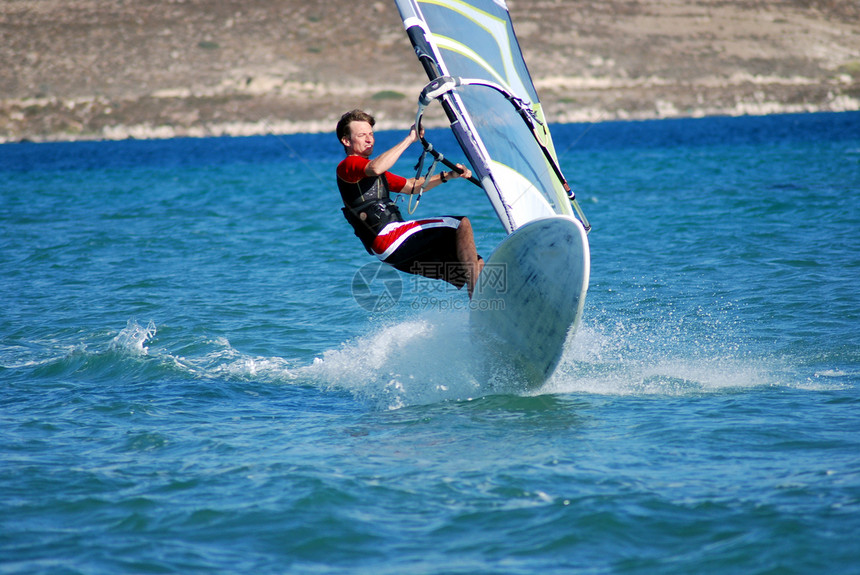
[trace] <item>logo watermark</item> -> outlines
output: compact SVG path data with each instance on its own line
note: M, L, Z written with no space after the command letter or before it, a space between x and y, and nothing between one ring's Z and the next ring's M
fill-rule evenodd
M402 295L403 286L399 271L381 262L373 262L363 266L354 274L352 282L352 295L357 304L364 309L371 312L384 312L398 304Z
M480 282L476 286L472 299L464 299L462 293L465 288L458 289L455 285L438 277L465 284L466 276L461 263L443 263L421 264L413 270L415 274L404 274L387 264L377 261L363 266L356 271L352 281L352 295L358 305L369 312L384 312L398 305L402 300L414 310L435 309L443 311L452 310L504 310L504 301L500 296L507 293L507 266L503 264L486 264L483 269ZM407 285L404 291L404 280Z
M446 298L425 295L414 298L410 305L415 310L426 310L431 309L441 311L477 310L478 311L499 311L505 309L505 302L500 298L464 300L462 297L451 296Z

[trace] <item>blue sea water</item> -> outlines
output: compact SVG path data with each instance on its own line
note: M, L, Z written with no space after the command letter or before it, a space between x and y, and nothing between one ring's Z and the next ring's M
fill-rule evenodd
M515 380L481 379L469 345L467 299L463 293L403 276L387 309L366 310L355 282L372 262L341 216L332 173L343 152L333 135L1 145L0 155L0 573L374 573L476 574L589 573L860 573L860 113L559 125L553 132L565 169L591 222L592 277L581 328L569 342L557 373L539 390L524 389ZM460 213L473 219L480 253L489 254L503 233L482 192L463 181L427 193L416 215ZM456 146L446 131L431 131L431 141L456 160ZM419 150L411 149L397 167L408 176ZM399 140L403 133L379 133L378 150Z

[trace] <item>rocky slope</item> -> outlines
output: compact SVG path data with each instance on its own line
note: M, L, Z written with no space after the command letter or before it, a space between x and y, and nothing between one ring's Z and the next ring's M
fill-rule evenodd
M380 0L6 0L0 3L0 141L126 138L330 131L342 111L359 106L376 113L382 127L409 126L417 93L426 80L406 38L393 2ZM860 109L860 2L838 0L508 0L518 35L551 122Z

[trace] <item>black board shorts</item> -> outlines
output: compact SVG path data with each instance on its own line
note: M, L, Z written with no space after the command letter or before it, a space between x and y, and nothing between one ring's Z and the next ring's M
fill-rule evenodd
M459 260L457 254L457 230L463 217L449 216L393 223L383 228L374 243L373 250L384 262L403 272L418 275L432 279L442 279L460 289L466 284L467 276L465 267Z

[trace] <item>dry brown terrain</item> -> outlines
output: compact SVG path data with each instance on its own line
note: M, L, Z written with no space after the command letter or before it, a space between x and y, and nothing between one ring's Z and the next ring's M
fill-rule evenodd
M426 80L407 40L393 1L373 0L0 0L0 141L148 137L331 130L340 112L358 106L378 114L381 127L406 126L414 112L416 95ZM860 2L848 0L508 0L518 35L551 122L860 109Z

